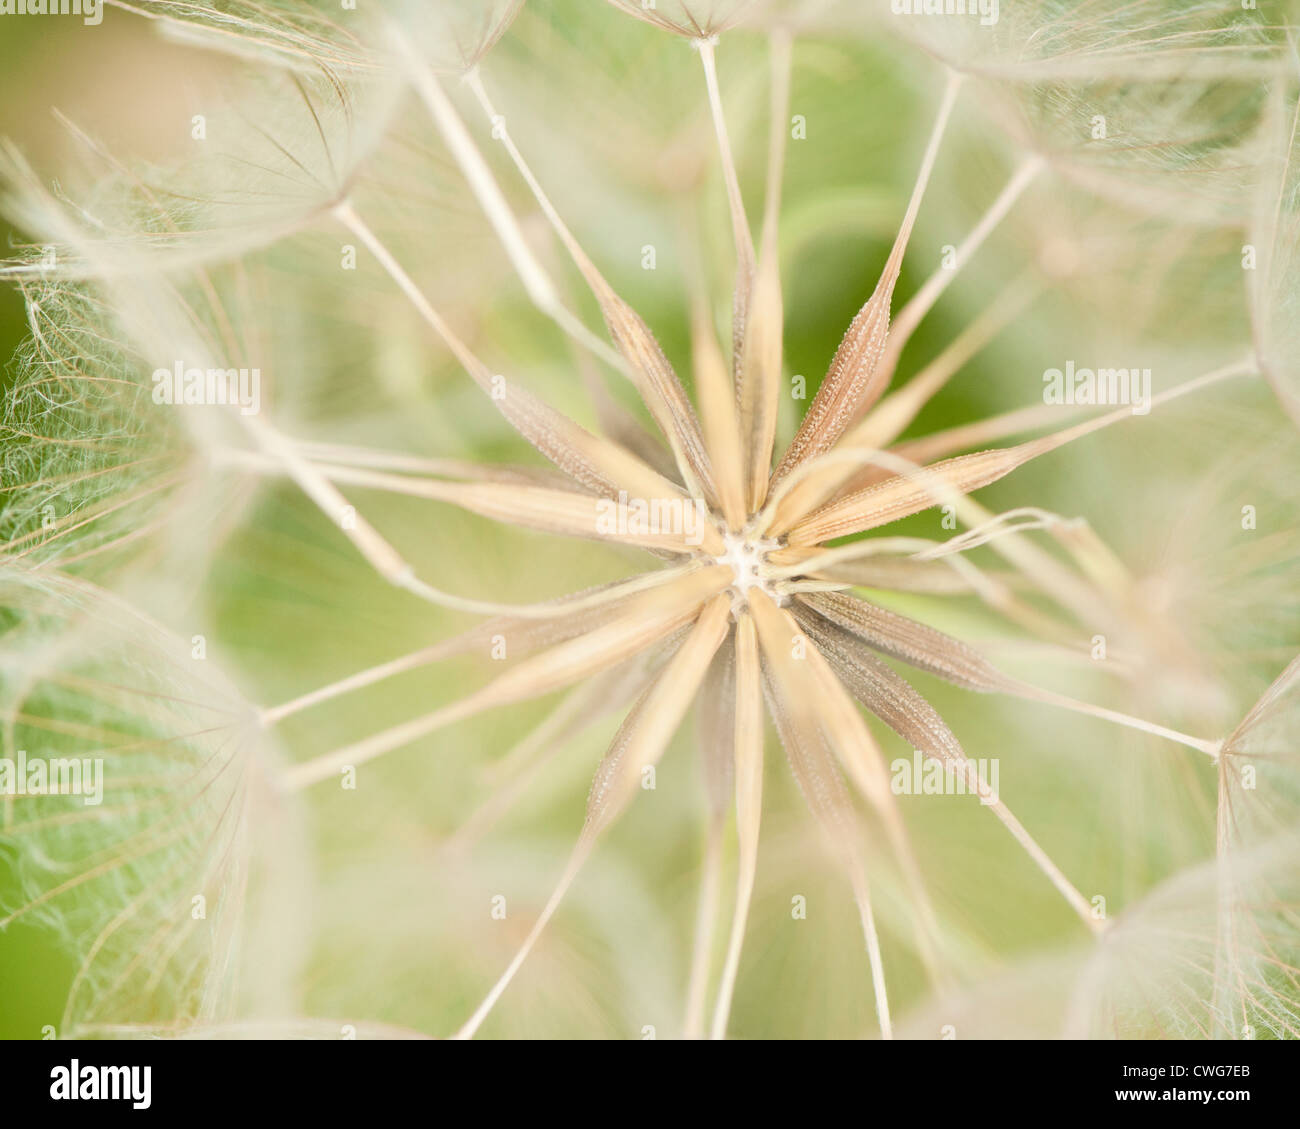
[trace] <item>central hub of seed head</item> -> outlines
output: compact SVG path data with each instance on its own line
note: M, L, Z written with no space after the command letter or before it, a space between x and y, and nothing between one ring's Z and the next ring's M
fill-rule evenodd
M737 612L747 604L749 591L759 589L776 603L781 604L784 600L773 590L771 570L766 558L768 553L777 547L776 541L740 535L728 532L724 536L725 553L715 558L717 564L730 567L735 575L731 590L733 596L732 613Z

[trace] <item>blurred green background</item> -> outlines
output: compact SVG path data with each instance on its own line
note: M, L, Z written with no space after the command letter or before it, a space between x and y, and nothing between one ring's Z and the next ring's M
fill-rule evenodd
M55 115L56 109L110 145L119 145L148 159L163 158L176 144L159 125L159 93L173 83L192 83L195 52L161 45L143 21L109 10L100 26L87 26L78 18L0 18L0 136L12 142L49 184L54 182L77 148ZM43 1026L57 1022L74 968L49 938L21 922L0 933L0 1037L39 1037ZM0 284L0 388L7 389L15 376L9 358L28 329L19 288ZM26 245L25 237L0 216L0 232L8 257ZM0 854L0 883L6 881L6 860ZM206 63L201 55L197 69L200 76Z
M108 28L90 28L67 21L49 21L43 28L15 19L0 20L0 136L11 138L36 159L53 157L51 141L57 130L48 110L60 87L63 61L71 56L94 58ZM0 1038L40 1038L45 1025L57 1025L76 965L45 934L20 922L0 933ZM4 285L0 287L0 356L5 362L0 372L0 386L6 393L13 375L7 360L27 329L21 297L15 287ZM0 852L0 889L11 894L13 881L6 856ZM0 216L0 230L8 250L19 240L18 236Z

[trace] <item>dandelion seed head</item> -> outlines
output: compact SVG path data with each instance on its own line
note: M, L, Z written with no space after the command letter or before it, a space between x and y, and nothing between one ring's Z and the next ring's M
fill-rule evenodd
M790 26L763 44L766 67L744 67L721 32L768 5L680 0L613 6L688 40L696 51L598 6L628 37L596 64L611 87L585 87L586 102L624 84L642 40L673 49L636 71L664 90L624 119L619 104L592 111L599 140L557 139L548 98L520 106L520 87L582 65L606 25L587 7L571 42L561 22L529 10L522 27L529 66L512 68L519 45L483 60L521 9L516 2L446 4L451 29L377 46L332 20L233 3L227 13L195 7L204 39L227 37L245 63L268 56L281 68L258 88L275 113L255 118L221 161L158 179L158 197L117 162L108 187L74 204L8 161L20 183L11 210L43 237L47 233L79 254L72 262L82 291L108 307L140 357L181 356L208 365L260 358L276 373L264 418L248 420L206 404L168 421L167 443L136 425L144 370L109 351L104 317L69 348L73 320L56 287L35 291L29 306L34 362L52 370L25 376L12 430L58 415L61 429L19 436L11 511L0 511L15 541L39 541L33 517L51 478L85 478L91 526L113 500L114 451L82 446L93 432L92 404L65 395L79 368L120 372L127 403L111 417L127 456L148 444L187 458L187 487L195 466L251 491L279 478L287 495L317 510L313 534L396 599L487 618L464 633L251 710L240 702L229 748L186 739L152 716L133 737L158 738L191 771L237 769L247 774L203 793L197 836L216 820L242 862L255 859L255 835L309 788L328 806L331 844L349 849L399 823L391 855L377 849L333 861L344 949L388 919L387 959L322 993L325 1006L353 1010L360 996L405 1023L410 992L393 993L392 967L418 980L434 937L494 967L469 970L477 982L509 961L483 1002L457 1034L479 1031L529 954L562 970L541 1011L602 981L582 976L580 944L547 946L566 898L582 902L582 868L605 849L605 832L630 810L676 840L675 815L690 808L655 771L698 704L707 786L701 906L683 1029L702 1033L730 810L738 843L735 913L713 1030L725 1033L758 871L764 782L765 712L855 909L877 1032L891 1035L899 950L937 985L967 939L948 903L935 905L925 852L915 850L885 749L905 742L944 783L977 779L965 737L895 663L968 692L1003 694L1126 727L1135 746L1159 739L1184 746L1192 789L1216 771L1253 768L1250 743L1273 735L1272 706L1219 758L1220 742L1177 729L1198 690L1161 695L1183 641L1164 620L1179 616L1193 584L1174 571L1136 580L1090 527L1037 504L990 512L971 496L1103 429L1147 427L1126 410L1088 410L1057 427L1047 402L919 439L901 438L948 381L1003 328L1032 341L1027 298L999 289L973 331L907 382L910 337L991 230L1027 208L1039 218L1016 253L1026 276L1036 264L1047 288L1103 287L1119 260L1106 258L1106 236L1128 245L1141 220L1117 226L1113 207L1080 229L1024 192L1044 170L1067 181L1072 198L1121 198L1143 184L1134 209L1149 217L1189 188L1182 217L1223 224L1255 170L1239 160L1243 130L1212 130L1224 110L1202 102L1208 71L1196 49L1165 51L1155 93L1132 73L1142 39L1120 40L1110 18L1066 17L1067 5L1024 5L987 37L972 22L911 27L950 67L906 207L885 205L892 241L872 284L852 291L856 312L796 430L785 398L788 324L782 300L782 216L788 146L815 175L833 123L853 129L859 103L795 125ZM485 872L439 853L438 876L458 906L478 906L486 884L520 877L515 851L535 865L502 929L435 914L408 891L426 889L428 825L452 818L455 772L442 737L461 725L568 694L503 762L510 793L492 793L449 847L468 848L515 800L534 795L559 746L616 712L621 718L600 759L567 863L522 839ZM571 143L584 150L567 175L612 158L680 214L685 237L643 260L712 259L706 226L730 239L722 263L699 261L692 296L691 389L677 375L672 327L626 281L635 211L620 194L596 219L549 189ZM1110 930L1093 913L1071 874L1078 857L1058 863L1050 830L1024 823L991 792L973 786L1043 890L1095 937L1079 984L1116 979L1126 925ZM982 649L930 624L924 616L947 597L963 614L1049 661L1086 666L1084 639L1105 630L1115 655L1096 680L1119 676L1100 703L1017 679ZM595 544L638 569L606 584L528 605L489 600L494 552L503 575L543 557L517 548L539 534L581 543L564 561L571 582ZM962 251L908 297L909 241L937 168L981 211ZM953 177L940 158L967 104L1003 106L1003 124L1030 154L1013 165L1002 192ZM340 728L357 727L338 742L320 721L294 747L297 763L277 764L273 735L281 721L406 675L439 700L387 723L339 707ZM518 274L521 290L470 279L439 228L480 213L487 249ZM1134 109L1137 155L1061 140L1077 129L1090 100ZM182 1019L217 1028L239 1007L208 965L179 974ZM119 863L95 920L138 904L152 906L154 876L128 865L130 846L111 836L101 845ZM703 532L601 523L611 501L693 507ZM771 123L761 236L751 226L753 135L769 97ZM463 454L511 428L535 462L519 467L481 465ZM566 379L582 370L592 395L571 419L578 380L561 388L562 407L532 381L543 362ZM430 358L457 361L458 398L423 399ZM1192 4L1197 48L1240 46L1204 4ZM487 679L427 677L434 664L456 657L491 663ZM1189 884L1199 930L1213 947L1214 902L1202 880ZM175 554L140 562L126 591L153 591ZM107 1012L128 1012L133 963L103 990ZM1165 5L1134 5L1177 42L1185 21ZM730 335L715 322L711 280L732 282ZM1286 581L1275 560L1293 541L1281 536L1254 564L1279 589ZM1099 1014L1064 1000L1067 1029L1098 1034ZM339 603L351 622L376 614L366 594L349 589ZM606 1009L580 997L570 1017L617 1030ZM380 71L375 112L357 126L365 75ZM32 695L7 664L11 724ZM53 857L43 834L27 835L28 864L38 871ZM423 180L455 179L463 195L411 192ZM606 327L606 338L571 290L585 283ZM730 224L704 224L693 215L725 200ZM1239 79L1273 64L1263 50L1242 57ZM77 563L63 545L40 560L54 572ZM135 663L172 672L175 661L147 650ZM401 349L372 341L397 325L409 331ZM1230 801L1248 803L1245 780L1220 782ZM548 1025L521 1008L501 1028ZM326 441L325 425L379 446ZM278 1005L292 1012L295 986L288 967ZM999 86L996 98L963 98L978 82ZM374 796L402 792L402 820ZM278 919L249 948L274 949ZM422 133L395 111L408 94ZM1169 957L1151 930L1143 959ZM1207 374L1214 382L1244 375L1241 363ZM619 946L648 928L619 921ZM1177 984L1168 986L1161 1011L1180 1011ZM77 695L50 695L76 721ZM579 229L617 230L620 238L595 242ZM249 527L286 544L264 516ZM123 693L106 675L96 683L109 699ZM549 897L536 894L552 871L561 875ZM171 4L147 6L175 26ZM1173 124L1172 143L1145 147ZM1161 395L1180 396L1186 387L1166 382Z
M98 1024L222 1019L243 1011L240 991L264 992L273 1009L295 1007L290 972L299 957L294 905L304 877L297 820L291 801L278 792L274 739L257 725L253 708L221 673L215 655L196 662L192 641L176 637L117 596L64 574L0 565L0 620L6 625L6 663L0 666L0 716L7 759L22 753L35 764L80 764L80 790L0 795L0 850L14 853L18 883L0 906L0 929L20 919L47 927L77 964L60 1031L69 1036ZM261 952L259 967L241 967L240 950ZM85 782L97 775L100 792L90 796ZM275 937L275 948L264 948L259 937Z

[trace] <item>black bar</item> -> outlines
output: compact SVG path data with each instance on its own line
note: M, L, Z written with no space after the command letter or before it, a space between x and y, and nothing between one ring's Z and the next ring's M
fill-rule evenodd
M820 1117L829 1102L860 1112L863 1118L977 1114L1090 1118L1119 1106L1172 1110L1235 1106L1252 1115L1294 1109L1294 1080L1300 1062L1295 1046L1276 1042L1193 1043L942 1042L848 1043L733 1042L721 1043L540 1043L341 1040L296 1042L167 1040L8 1042L0 1050L4 1066L3 1123L18 1126L20 1114L78 1113L94 1117L113 1107L141 1115L275 1113L340 1117L406 1109L450 1112L453 1099L496 1112L512 1105L552 1116L628 1110L643 1114L661 1106L665 1117L697 1116L705 1104L734 1115L737 1106L757 1105L769 1116L787 1106L794 1115ZM74 1066L85 1096L66 1097ZM99 1067L137 1068L133 1091L127 1071L102 1072ZM111 1096L94 1099L89 1090L102 1085Z

